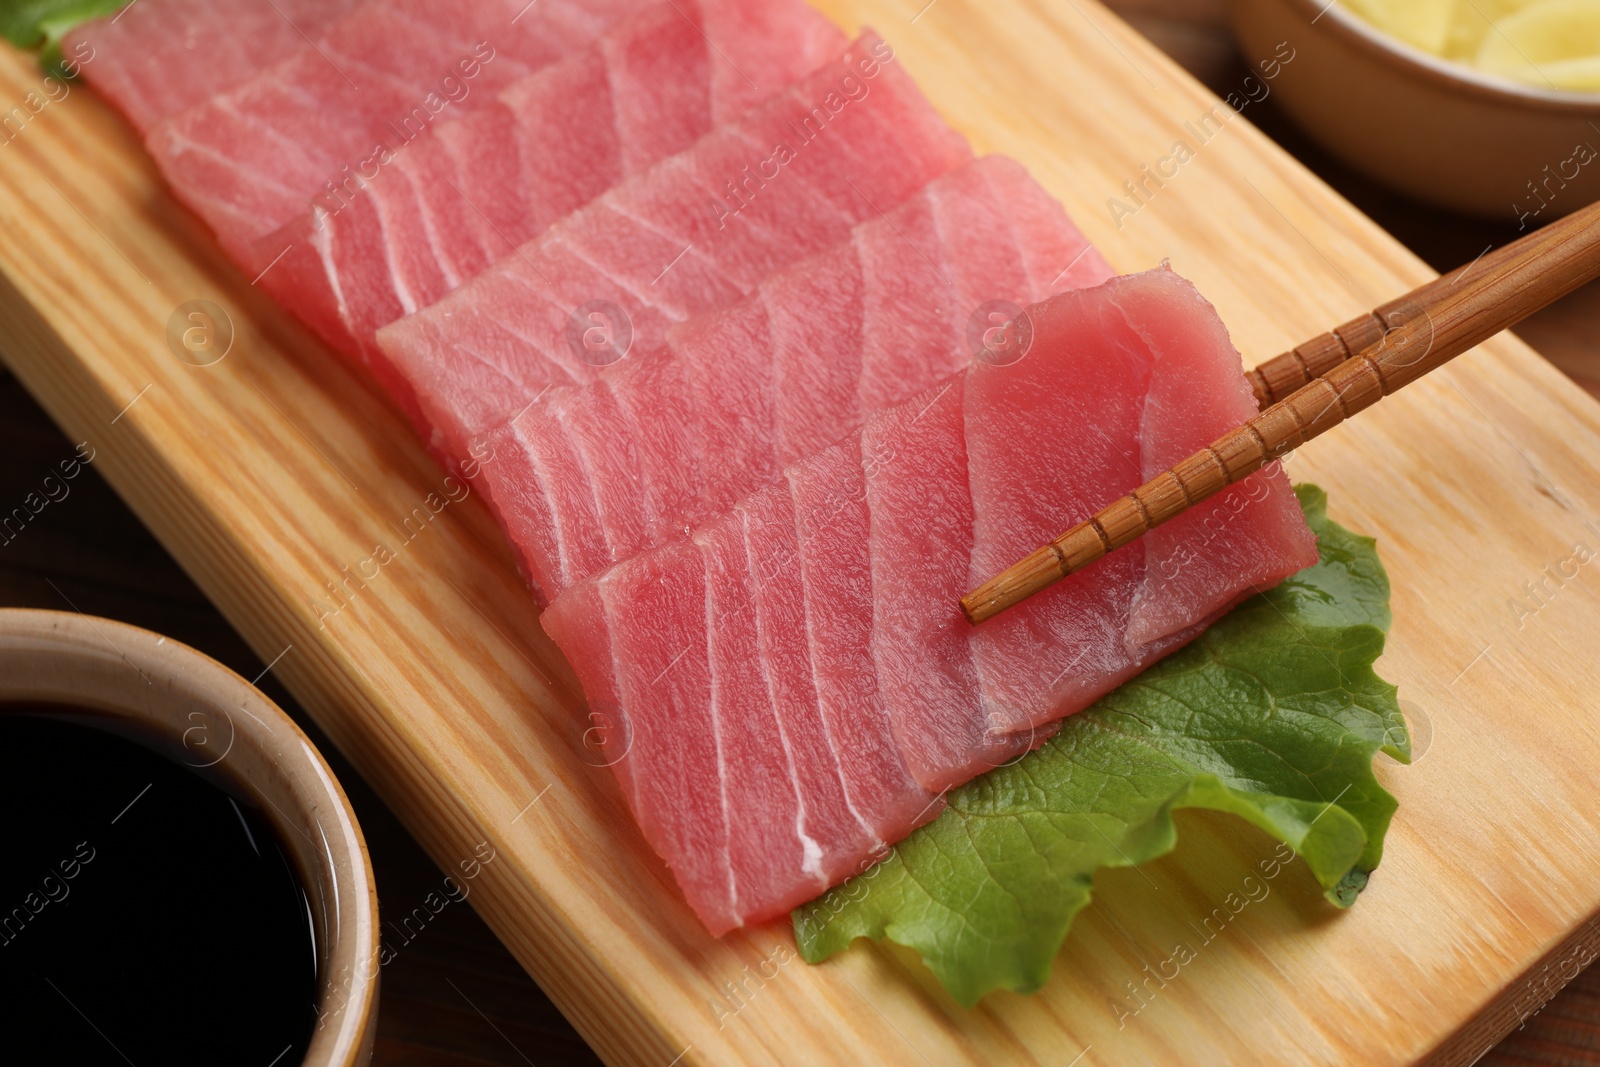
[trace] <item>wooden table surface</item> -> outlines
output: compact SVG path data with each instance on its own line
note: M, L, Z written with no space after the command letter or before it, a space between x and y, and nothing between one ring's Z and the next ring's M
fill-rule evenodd
M471 910L453 903L384 968L376 1064L387 1067L457 1064L578 1064L599 1062ZM82 610L157 630L201 649L249 678L263 671L259 660L91 468L65 499L50 504L20 537L0 547L0 605ZM1439 269L1452 266L1516 236L1513 225L1468 220L1416 205L1367 182L1328 158L1291 126L1269 100L1250 117L1327 181ZM350 794L370 844L383 912L409 913L444 877L269 673L259 683L319 742ZM1213 89L1225 90L1245 75L1225 29L1224 0L1110 0L1110 4ZM1481 1061L1487 1064L1600 1064L1600 972L1600 967L1582 974L1546 1008ZM72 447L8 373L0 370L0 501L21 500ZM1600 286L1590 286L1523 325L1521 335L1578 382L1600 397Z

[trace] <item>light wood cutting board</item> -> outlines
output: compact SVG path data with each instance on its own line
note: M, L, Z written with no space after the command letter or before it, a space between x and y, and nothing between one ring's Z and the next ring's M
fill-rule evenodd
M475 495L415 518L444 482L396 416L225 263L201 227L168 197L131 132L85 89L33 116L0 152L0 348L11 367L231 619L448 871L492 849L470 899L606 1060L619 1064L1337 1064L1467 1063L1551 995L1600 942L1600 781L1600 606L1593 562L1545 592L1542 610L1520 615L1510 604L1582 544L1600 546L1600 408L1519 342L1503 337L1305 449L1290 470L1329 489L1338 520L1377 537L1394 582L1395 627L1380 672L1399 683L1418 734L1417 764L1380 770L1401 803L1384 864L1353 911L1336 914L1294 864L1134 1016L1129 993L1274 847L1242 822L1184 812L1177 853L1144 869L1105 873L1040 995L994 995L973 1012L954 1006L908 952L863 944L820 968L799 962L783 925L714 941L703 934L622 807L609 773L582 760L585 717L567 668L544 638L495 525ZM829 0L823 5L846 26L875 25L944 113L981 148L1024 160L1120 269L1143 269L1167 258L1217 304L1243 352L1262 359L1426 278L1416 259L1090 0ZM238 329L228 357L205 368L175 359L165 335L175 308L197 298L221 304ZM1198 152L1134 215L1114 221L1107 202L1184 139ZM0 53L0 101L7 110L40 82L32 57ZM363 584L350 577L380 542L398 550ZM1187 127L1211 111L1219 128L1203 145Z

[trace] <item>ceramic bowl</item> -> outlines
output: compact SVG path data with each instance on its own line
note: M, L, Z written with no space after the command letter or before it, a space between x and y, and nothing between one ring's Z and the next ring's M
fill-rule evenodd
M1271 56L1283 41L1295 52L1270 85L1272 95L1312 138L1356 170L1421 201L1531 229L1600 198L1600 94L1566 92L1509 82L1424 52L1382 32L1330 0L1231 0L1232 25L1247 65Z
M308 1067L364 1067L370 1060L375 1033L379 962L376 894L365 842L347 798L320 754L291 719L251 684L198 651L151 632L109 620L51 611L0 610L0 714L8 703L48 703L84 709L91 724L134 738L252 801L272 821L310 899L319 966L318 1019L304 1063Z

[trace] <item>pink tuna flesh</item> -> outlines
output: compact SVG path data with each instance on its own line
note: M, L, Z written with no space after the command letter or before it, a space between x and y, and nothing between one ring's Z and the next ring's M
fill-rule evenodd
M111 16L85 23L69 31L63 43L63 56L79 64L83 78L122 112L142 135L156 124L230 90L297 51L361 0L139 0Z
M382 329L377 339L432 424L435 445L446 457L461 462L473 438L515 414L548 387L593 382L605 364L580 343L595 331L628 332L633 353L659 349L669 326L741 300L773 272L847 239L853 226L894 208L932 179L970 161L968 146L933 111L881 39L869 33L805 79L657 166L606 193L434 305Z
M434 125L498 102L497 91L588 46L611 24L646 7L648 0L519 0L369 0L330 25L309 44L248 80L154 126L145 142L176 194L210 225L225 250L253 275L267 264L255 262L257 240L306 212L316 196L349 180Z
M558 388L486 438L497 460L485 468L488 493L509 503L501 509L533 584L547 597L627 557L670 539L781 476L784 467L852 432L877 408L903 400L964 366L974 352L967 335L979 308L1000 302L1026 306L1064 288L1100 283L1112 273L1055 202L1015 161L989 156L932 182L893 211L857 226L848 241L765 280L751 299L673 329L662 352L630 358L588 386Z
M900 405L875 413L858 433L786 469L783 478L677 539L573 585L542 617L591 694L613 695L633 737L625 781L645 835L670 866L691 905L713 933L775 918L863 864L937 812L942 793L1036 745L1069 716L1193 637L1235 603L1316 561L1316 547L1282 471L1263 471L1193 509L1194 529L1140 541L976 629L961 617L957 599L973 584L1253 414L1238 358L1215 311L1186 281L1165 268L1056 296L1030 309L1032 347L1015 363L977 362ZM641 782L673 782L670 811L643 798ZM1169 407L1180 393L1215 406L1202 415ZM1204 536L1207 521L1226 514L1226 538ZM613 655L594 655L594 634L609 633Z
M387 161L317 197L294 220L258 241L254 261L273 264L258 283L338 350L366 366L377 360L376 330L437 301L596 196L676 152L827 61L845 44L841 33L802 0L665 0L614 26L591 48L512 84L481 108L436 126L394 150Z

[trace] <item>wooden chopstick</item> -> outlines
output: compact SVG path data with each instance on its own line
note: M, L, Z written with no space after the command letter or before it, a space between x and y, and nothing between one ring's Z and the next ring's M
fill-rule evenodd
M1444 298L1467 276L1480 277L1495 273L1521 254L1552 239L1552 226L1545 226L1511 243L1486 252L1475 260L1438 277L1400 297L1269 360L1245 374L1261 409L1265 409L1381 340L1388 330L1404 325Z
M1600 275L1600 206L1597 202L1503 249L1492 270L1463 269L1423 287L1429 294L1405 320L1382 331L1376 341L1310 381L1244 424L1069 530L962 598L961 607L971 623L980 623L1088 565L1252 473Z

